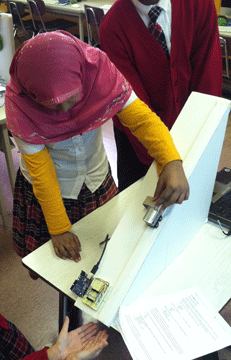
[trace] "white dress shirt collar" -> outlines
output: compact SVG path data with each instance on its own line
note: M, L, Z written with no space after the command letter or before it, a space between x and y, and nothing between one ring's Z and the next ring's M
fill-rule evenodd
M141 14L146 15L147 15L150 10L152 6L156 6L154 5L143 5L140 1L136 0L132 0L132 1L134 5ZM171 0L159 0L159 1L156 5L162 8L164 10L167 12L169 8L170 6L171 8Z

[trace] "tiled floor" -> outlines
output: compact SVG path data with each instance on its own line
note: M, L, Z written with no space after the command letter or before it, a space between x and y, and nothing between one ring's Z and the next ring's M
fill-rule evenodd
M10 320L16 324L31 342L36 349L41 349L45 344L50 343L57 337L58 321L58 292L39 279L34 282L28 275L28 271L21 265L21 259L12 251L12 233L11 228L4 229L0 220L0 284L1 288L0 295L0 312ZM98 357L102 360L131 360L125 348L115 335L111 335L111 340L112 344ZM116 179L116 152L112 129L112 123L110 122L103 126L103 133L105 146L112 168L113 175ZM0 152L0 163L1 165L0 178L6 200L9 219L11 222L12 202L12 196L5 163L4 155ZM230 118L220 162L219 169L224 166L231 167L231 158L230 154L231 144L231 117ZM228 304L223 311L224 316L231 324L231 308ZM220 352L220 360L231 360L230 351ZM19 163L19 154L15 148L13 152L15 168L17 170Z

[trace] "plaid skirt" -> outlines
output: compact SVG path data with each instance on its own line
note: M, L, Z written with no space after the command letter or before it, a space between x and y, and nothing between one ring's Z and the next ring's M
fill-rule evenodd
M32 185L28 182L19 169L17 174L14 193L13 210L13 245L14 249L19 256L23 257L33 251L46 242L51 239L41 207L34 194ZM64 205L71 223L73 224L87 215L97 208L101 206L111 199L117 194L118 190L111 174L110 168L109 171L104 181L98 189L93 194L84 183L77 199L63 199Z
M8 321L6 321L8 326L8 329L7 329L0 327L0 360L16 360L21 359L30 354L36 352L24 336L17 328L15 325Z

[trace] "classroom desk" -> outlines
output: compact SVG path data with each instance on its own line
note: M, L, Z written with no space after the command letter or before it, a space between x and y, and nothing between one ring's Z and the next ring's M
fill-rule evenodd
M114 0L98 0L100 1L88 0L82 1L76 4L64 5L59 5L57 0L45 0L46 9L47 13L56 14L60 15L67 16L77 17L79 20L79 32L80 40L84 41L84 35L83 22L85 19L85 14L84 5L90 5L94 7L101 7L105 5L112 5L114 2ZM18 1L23 3L27 5L27 1L25 0L15 0L16 2Z
M219 35L222 37L229 38L230 40L231 36L231 32L223 31L221 30L223 29L219 29Z
M81 253L82 260L78 263L70 260L63 260L57 257L54 252L51 240L32 253L23 258L22 262L25 267L33 271L46 282L59 291L59 330L61 330L66 313L66 297L67 297L75 301L78 297L73 293L71 292L70 288L73 283L79 276L85 256L84 247ZM101 247L95 245L104 240L106 234L112 235L126 209L130 199L140 185L139 181L115 197L110 201L87 216L72 226L72 232L78 234L78 235L83 247L83 240L85 235L86 240L91 240L95 251L95 257L93 260L92 267L100 256L102 251ZM62 272L57 269L62 268ZM86 233L86 227L88 230Z
M111 5L115 2L112 0L102 0L96 1L92 0L86 1L82 1L76 4L64 5L59 5L56 0L45 0L45 1L47 12L55 14L78 17L79 21L79 32L80 40L84 41L84 35L83 22L85 19L85 14L84 5L90 5L94 7L101 7L105 5Z
M196 285L218 311L227 303L230 298L231 290L231 268L230 264L231 252L231 241L230 237L226 238L217 226L209 223L204 225L195 238L187 247L153 283L147 290L147 297L164 294L169 292L178 291L195 286ZM140 180L125 190L103 206L81 220L73 226L72 231L79 236L82 246L82 260L78 263L68 260L62 260L55 255L51 241L48 242L33 252L22 259L23 265L27 268L33 271L46 282L59 291L60 295L60 308L59 327L61 327L65 314L65 296L75 301L78 297L71 292L70 288L73 283L78 277L81 270L90 271L91 267L87 269L84 268L84 261L87 255L84 251L86 242L91 244L92 249L95 253L95 257L92 262L91 266L95 264L101 254L102 250L98 245L105 237L107 233L111 236L124 213L127 207L130 198L134 196L140 184ZM119 330L119 325L116 317L112 326Z

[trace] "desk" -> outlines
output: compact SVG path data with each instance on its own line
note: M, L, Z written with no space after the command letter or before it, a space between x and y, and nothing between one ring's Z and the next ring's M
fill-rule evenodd
M177 291L197 285L201 291L210 301L216 310L220 310L230 298L231 288L231 270L230 265L224 266L225 263L230 264L231 248L231 239L224 236L219 228L209 223L204 225L196 237L187 247L153 283L146 292L148 297L164 294L173 291ZM82 242L82 260L78 263L68 260L63 260L55 256L51 240L27 256L22 261L24 266L32 270L36 273L45 281L60 292L60 299L66 296L76 301L77 296L71 292L70 287L79 275L82 269L86 270L83 265L87 255L85 251L86 246L91 247L95 254L95 258L92 264L92 267L98 259L102 250L97 245L104 238L106 233L112 234L124 213L127 207L129 199L135 194L140 185L140 180L118 195L106 204L93 212L73 226L72 231L77 234ZM65 315L65 309L60 308L60 328ZM119 330L117 319L115 319L113 326ZM86 235L86 227L88 230ZM173 277L175 281L171 281Z
M96 1L92 0L82 1L75 5L69 4L71 5L66 5L62 6L57 4L57 1L51 0L45 0L45 1L47 12L55 14L74 16L77 16L79 20L79 32L80 40L84 41L84 35L83 22L85 19L85 14L84 5L89 5L95 7L101 7L104 5L112 5L114 2L114 0L100 0Z
M140 185L140 180L127 189L119 194L110 201L87 216L72 226L72 232L78 234L79 238L82 243L83 250L81 253L82 260L78 264L70 260L62 260L55 255L51 240L33 252L22 259L23 265L29 269L33 270L36 274L53 287L60 292L59 325L59 329L61 329L63 320L65 317L66 312L65 303L65 296L75 301L78 297L71 292L70 288L73 283L78 277L82 269L83 263L87 255L84 248L83 239L85 238L89 247L94 251L95 255L91 269L100 256L103 249L97 245L105 238L106 234L112 235L126 209L130 199L136 191ZM86 228L88 229L87 234L86 233ZM60 268L62 268L62 272L60 272Z
M84 5L90 5L94 7L100 7L104 5L112 5L114 2L114 0L101 0L97 1L89 0L82 1L75 5L69 4L71 5L59 5L57 1L55 0L45 0L46 9L47 13L55 14L59 14L64 16L68 16L77 17L79 20L79 32L80 40L84 41L84 35L83 22L85 19L85 14ZM19 1L27 5L27 1L25 0L16 0L16 2Z
M219 30L219 34L221 37L230 38L231 38L231 32L223 31L222 32L222 28L221 26Z

